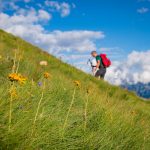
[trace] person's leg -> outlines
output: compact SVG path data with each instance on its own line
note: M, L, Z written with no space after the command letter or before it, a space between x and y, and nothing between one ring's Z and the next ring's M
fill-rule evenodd
M98 78L100 77L100 70L99 70L95 73L95 77Z
M100 75L100 79L103 80L104 80L105 75Z
M92 70L93 75L95 76L95 75L97 71L96 69L95 71L96 67L93 67Z
M103 81L106 73L106 68L102 68L100 72L100 77Z
M104 76L102 75L100 75L100 79L103 80L104 80Z

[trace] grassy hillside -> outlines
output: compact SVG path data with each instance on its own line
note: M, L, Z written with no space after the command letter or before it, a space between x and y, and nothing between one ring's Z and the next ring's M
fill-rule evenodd
M13 36L0 30L0 149L3 150L48 150L129 150L150 150L150 103L143 102L143 101L132 93L118 87L112 86L103 81L99 81L93 77L82 72L64 63L36 47L26 42L19 38ZM48 62L48 66L43 66L39 65L39 62L44 60Z

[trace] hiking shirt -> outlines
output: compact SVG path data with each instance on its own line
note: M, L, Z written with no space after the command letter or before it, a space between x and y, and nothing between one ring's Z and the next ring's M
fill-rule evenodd
M103 66L101 57L98 55L97 54L96 59L97 63L99 59L100 63L99 69L100 68L104 68L104 66Z

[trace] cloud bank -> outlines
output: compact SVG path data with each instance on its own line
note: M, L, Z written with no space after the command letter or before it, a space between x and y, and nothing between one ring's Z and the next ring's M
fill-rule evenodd
M27 5L29 6L25 8L21 8L16 4L21 0L15 0L11 2L7 0L2 4L4 10L8 8L9 9L10 8L5 6L12 6L12 4L18 8L19 9L15 9L13 6L12 9L14 9L13 14L9 14L2 12L0 14L0 27L10 33L12 33L23 38L24 39L42 48L55 55L63 51L76 51L83 52L89 50L94 50L96 49L95 40L99 40L103 38L105 36L103 32L99 31L79 30L62 31L58 30L50 31L44 29L45 24L50 24L50 23L53 18L53 14L55 11L59 13L60 13L61 17L65 17L69 15L71 12L71 8L75 8L75 4L71 4L64 2L54 1L50 0L46 0L43 2L44 4L43 8L40 4L39 8L36 8L36 9L31 6ZM28 3L32 0L27 0L24 2Z
M137 51L134 51L128 55L127 60L123 62L119 62L119 61L114 62L112 66L108 69L107 76L107 80L111 82L113 84L119 85L127 82L128 83L136 83L140 82L145 83L149 83L150 81L150 50L146 51L140 52Z
M48 52L57 54L61 51L68 51L77 50L75 51L83 52L89 50L96 50L96 46L93 40L105 38L103 32L97 31L80 30L64 31L57 30L50 32L46 31L39 22L42 20L49 21L51 18L51 16L47 14L47 12L43 10L38 10L40 11L36 12L32 10L26 14L22 14L10 16L4 13L0 13L0 23L1 21L0 27L8 32L12 33L23 38L28 41L48 51Z

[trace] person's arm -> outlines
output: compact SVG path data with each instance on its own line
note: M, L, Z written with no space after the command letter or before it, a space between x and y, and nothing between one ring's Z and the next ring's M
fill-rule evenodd
M100 66L100 60L97 61L96 69L98 69Z

